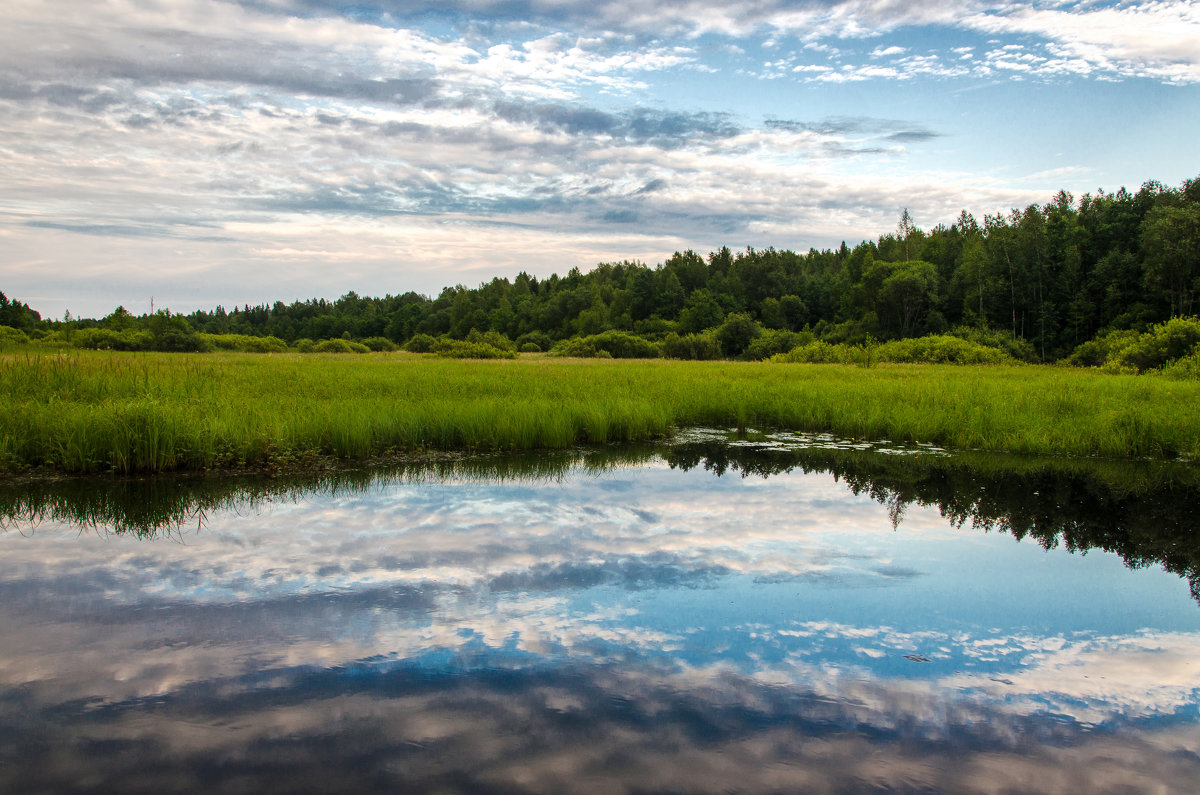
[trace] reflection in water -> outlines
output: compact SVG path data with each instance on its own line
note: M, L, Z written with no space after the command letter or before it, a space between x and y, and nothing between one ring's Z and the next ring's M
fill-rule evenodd
M699 431L662 448L439 462L328 477L322 482L167 480L45 484L0 492L0 723L0 790L312 791L405 788L459 791L670 791L906 789L1002 790L1189 789L1200 770L1200 610L1188 596L1197 581L1197 483L1189 468L952 456L791 435L730 440Z

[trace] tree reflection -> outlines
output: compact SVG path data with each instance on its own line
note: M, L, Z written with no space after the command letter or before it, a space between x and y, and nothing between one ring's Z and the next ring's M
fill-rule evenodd
M908 505L935 506L954 526L1007 532L1019 539L1032 538L1047 549L1061 545L1078 553L1096 548L1118 554L1132 569L1157 564L1189 580L1192 595L1200 602L1200 473L1187 464L1043 458L973 453L937 456L913 447L899 455L855 448L863 445L798 442L781 445L775 437L737 438L711 434L667 444L514 455L444 456L376 462L371 468L351 468L283 478L213 477L37 481L0 486L0 528L26 530L48 520L146 538L160 537L193 526L202 529L207 514L217 510L255 510L259 505L322 494L357 494L388 483L454 479L541 482L563 478L572 471L598 472L660 460L683 470L702 468L717 476L768 477L792 471L831 474L856 495L868 495L886 506L894 525L901 523Z

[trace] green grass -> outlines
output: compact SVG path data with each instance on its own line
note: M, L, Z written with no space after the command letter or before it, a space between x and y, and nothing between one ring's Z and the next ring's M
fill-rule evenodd
M655 438L684 426L775 427L871 438L931 442L958 448L1056 454L1195 459L1200 455L1200 384L1148 376L1119 376L1075 369L1044 367L893 365L865 369L851 366L763 363L529 358L496 361L444 360L405 354L330 355L162 354L76 351L58 355L12 354L0 356L0 471L15 472L34 466L72 473L116 471L121 473L283 466L318 455L354 459L389 453L422 450L535 449Z

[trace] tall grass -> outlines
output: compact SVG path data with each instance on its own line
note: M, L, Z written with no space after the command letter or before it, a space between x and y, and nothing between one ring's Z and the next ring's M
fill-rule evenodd
M1200 453L1200 384L1145 376L1118 376L1050 367L890 365L866 369L851 366L768 363L535 359L485 361L442 360L404 354L329 355L161 354L77 351L58 355L0 355L0 470L11 472L38 465L62 472L149 472L271 466L317 456L353 458L416 450L555 448L660 437L682 426L766 426L874 438L930 442L962 448L1113 457L1196 458Z

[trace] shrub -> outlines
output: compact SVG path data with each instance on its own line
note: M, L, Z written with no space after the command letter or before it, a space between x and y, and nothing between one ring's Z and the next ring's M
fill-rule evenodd
M397 346L390 340L384 337L376 336L363 339L361 343L374 352L392 352L397 350Z
M437 341L431 335L425 334L417 334L406 343L404 347L408 351L416 353L431 353L435 348Z
M543 351L541 347L535 343L531 342L525 342L520 347L520 352L525 353L539 353Z
M977 327L959 326L947 332L948 336L956 337L980 345L997 349L1002 351L1012 358L1026 362L1037 362L1039 358L1033 345L1026 340L1014 337L1010 332L998 330L983 329Z
M680 335L672 332L666 336L662 342L663 354L666 358L690 360L713 360L721 358L721 351L720 344L712 334L708 333Z
M866 359L865 350L858 346L852 346L840 343L834 344L818 340L795 348L787 353L773 356L770 361L785 363L828 363L851 364L865 363Z
M497 349L516 352L518 346L505 335L496 331L490 331L482 332L476 329L472 329L467 336L466 341L471 343L488 345Z
M367 353L370 349L360 343L355 342L342 339L329 339L316 343L313 348L313 352L318 353Z
M1013 359L1002 351L947 335L932 335L924 337L897 340L870 347L814 341L796 348L785 354L773 356L771 361L798 363L835 363L868 365L874 362L952 364L993 364L1014 363Z
M1200 342L1200 319L1194 318L1173 318L1164 323L1156 325L1140 336L1130 345L1117 352L1111 359L1115 359L1117 364L1134 368L1140 371L1161 367L1168 363L1190 356Z
M745 358L753 360L760 360L767 359L775 355L788 352L794 348L815 341L815 336L810 332L794 332L783 330L774 330L765 332L760 336L750 342L744 353Z
M308 338L299 338L293 344L294 348L301 353L309 353L313 352L315 345L314 341Z
M1163 375L1174 380L1200 380L1200 348L1189 355L1164 366L1162 370Z
M9 326L0 326L0 349L29 343L30 339L23 331Z
M523 352L529 344L536 346L537 350L542 352L550 350L553 345L552 339L545 333L538 331L534 331L521 335L516 341Z
M762 327L746 313L733 313L728 316L723 324L716 329L715 335L725 356L733 357L742 355L753 340L762 334Z
M518 354L514 351L501 349L485 343L443 339L438 341L438 344L434 352L436 356L444 358L497 359L516 359Z
M611 358L657 358L660 354L660 346L641 337L622 331L610 330L599 334L568 339L555 344L552 350L555 355L586 358L599 356L604 352Z
M90 328L77 330L71 337L71 342L75 347L102 350L133 351L144 351L156 349L154 336L149 331L138 331L132 330L118 331L101 328Z
M944 335L932 335L923 337L891 341L878 346L872 353L872 357L880 361L949 364L993 364L1010 363L1014 361L1008 354L996 348L985 346L956 337Z
M253 353L275 353L284 352L288 349L285 341L275 336L258 337L254 336L243 336L240 341L239 349L244 352Z
M1109 372L1143 372L1191 357L1200 345L1200 319L1194 318L1175 318L1154 326L1142 334L1131 330L1113 331L1079 346L1063 362L1078 366L1102 367Z

